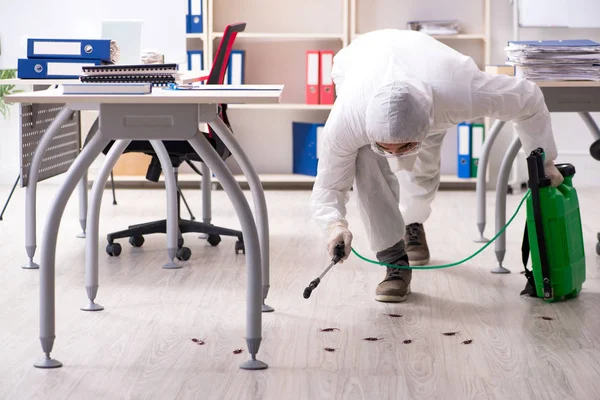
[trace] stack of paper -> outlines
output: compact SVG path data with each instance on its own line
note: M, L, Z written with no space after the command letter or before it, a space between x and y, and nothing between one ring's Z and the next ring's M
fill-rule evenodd
M600 80L600 43L589 40L560 40L556 41L528 41L510 42L506 49L508 64L515 66L515 76L538 81L555 80L589 80L596 81Z
M407 28L410 30L415 30L431 35L454 35L458 34L460 30L460 26L457 20L422 20L420 21L409 21L407 24Z

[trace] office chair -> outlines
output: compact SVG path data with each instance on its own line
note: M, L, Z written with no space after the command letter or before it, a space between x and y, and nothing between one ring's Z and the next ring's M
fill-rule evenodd
M184 162L188 163L193 169L197 170L190 161L203 161L187 141L163 141L174 169L178 191L177 196L179 231L177 258L186 261L191 257L191 250L183 245L183 239L182 234L191 232L208 234L207 240L210 245L217 246L221 241L221 236L237 237L235 248L236 254L240 251L245 252L242 232L213 225L208 223L182 219L180 209L181 201L181 194L178 183L178 168ZM197 79L207 84L223 84L229 58L233 44L238 33L244 31L246 23L235 23L227 26L225 30L214 59L209 75ZM166 233L166 219L134 225L124 230L107 234L108 243L105 251L112 256L118 256L121 252L121 245L113 241L116 239L129 237L129 243L134 247L141 247L144 242L144 235L156 233ZM146 179L157 182L162 171L158 158L149 141L132 141L123 152L140 152L151 156L152 158L146 174ZM225 145L209 126L208 132L203 132L223 161L232 155ZM219 115L231 131L231 127L227 115L227 104L219 104ZM112 140L102 152L106 155L114 143Z

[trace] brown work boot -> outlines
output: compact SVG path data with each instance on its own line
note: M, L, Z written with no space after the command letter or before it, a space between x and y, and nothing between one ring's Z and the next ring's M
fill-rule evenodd
M430 260L430 255L425 234L423 225L419 223L414 223L406 226L406 233L404 239L409 260L411 266L422 266L428 264Z
M376 300L382 302L402 302L406 300L409 293L411 294L410 285L412 274L412 270L406 269L387 267L387 270L385 278L376 288ZM405 261L400 261L398 265L407 265Z

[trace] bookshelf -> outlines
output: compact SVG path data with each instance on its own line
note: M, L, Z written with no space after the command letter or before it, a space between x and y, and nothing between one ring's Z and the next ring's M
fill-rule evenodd
M314 177L300 177L292 174L292 121L325 123L332 106L320 104L314 105L305 103L305 55L307 50L332 50L336 53L363 33L377 29L392 28L405 29L407 21L433 19L457 19L463 29L458 35L433 35L437 39L474 59L482 70L490 61L490 0L327 0L306 0L301 2L286 0L263 0L256 2L241 0L202 0L203 33L187 34L188 50L203 50L204 71L210 69L212 59L227 23L247 22L246 30L237 36L233 49L245 50L245 83L262 84L284 83L285 87L280 104L266 105L229 105L229 115L234 133L246 151L260 176L271 183L313 183ZM460 179L456 177L456 130L451 128L446 135L442 157L442 186L455 187L474 187L476 179ZM231 157L227 163L234 174L241 175L241 170ZM186 166L181 166L181 176L194 173Z

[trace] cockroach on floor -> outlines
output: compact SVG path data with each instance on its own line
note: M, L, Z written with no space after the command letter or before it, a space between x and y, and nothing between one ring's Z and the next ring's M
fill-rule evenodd
M554 318L546 316L541 316L538 318L544 319L542 320L546 320L550 321L548 320L553 320Z
M324 329L319 329L320 332L327 332L340 331L340 329L336 328L322 328Z
M460 333L461 332L457 331L455 332L447 332L441 333L445 336L454 336Z
M334 348L325 347L324 350L330 352L334 352L337 350Z
M239 348L241 349L235 349L233 352L233 354L239 354L243 352L243 349Z
M384 314L390 317L397 318L402 317L402 315L400 314L390 313L386 313L388 314Z
M205 344L205 340L203 339L192 338L191 341L199 345L203 345Z
M465 344L471 344L473 341L473 339L470 339L466 340L460 343Z
M374 337L365 337L367 338L363 338L363 340L368 341L375 341L382 340L382 338Z
M405 344L409 344L413 342L413 340L411 339L406 339L408 340L404 340L403 343Z

